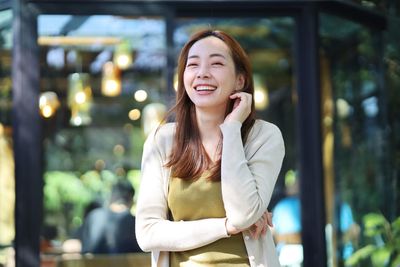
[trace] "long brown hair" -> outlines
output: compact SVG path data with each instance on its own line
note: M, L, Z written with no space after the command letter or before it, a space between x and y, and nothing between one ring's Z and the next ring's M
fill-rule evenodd
M220 39L228 46L235 66L235 73L243 75L245 81L242 91L254 95L254 89L251 66L247 55L243 49L237 41L227 34L221 31L211 30L204 30L194 34L182 49L178 61L177 71L178 77L178 82L175 106L170 111L175 113L176 129L173 146L169 161L167 162L166 167L171 167L171 175L185 180L198 179L205 170L210 169L209 181L220 181L221 177L221 158L213 165L202 144L195 113L195 106L187 94L184 86L183 77L187 61L189 51L193 44L202 39L212 36ZM251 113L243 123L241 129L241 135L244 144L250 130L254 123L255 111L254 100L251 107ZM226 115L232 111L233 103L231 100L226 111Z

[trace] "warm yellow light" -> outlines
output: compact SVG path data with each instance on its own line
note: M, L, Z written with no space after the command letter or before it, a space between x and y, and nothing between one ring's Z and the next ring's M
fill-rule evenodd
M71 45L74 46L80 45L84 46L93 45L102 45L106 46L113 45L120 43L121 39L116 37L92 37L72 36L42 36L38 38L38 44L42 46L66 46L70 47Z
M55 113L60 104L60 103L57 96L55 92L47 91L49 92L44 92L40 95L39 102L39 106L41 115L45 118L49 118L53 116Z
M265 85L265 83L262 79L260 75L256 74L253 76L254 84L254 100L255 108L258 110L264 110L268 105L269 104L268 91Z
M260 103L264 102L266 98L265 94L266 93L261 90L255 90L255 95L254 93L255 101L256 103Z
M120 73L118 67L115 66L113 62L109 61L110 62L106 62L103 66L102 77L102 85L101 90L103 95L107 96L112 97L119 95L121 92L121 86Z
M85 73L74 73L69 76L68 95L67 102L71 112L70 124L75 126L86 125L90 124L92 119L90 113L92 102L92 91L90 85L90 78L89 74Z
M130 119L134 121L137 120L141 117L141 113L140 110L136 109L134 109L130 111L128 115Z
M118 95L119 87L120 85L118 81L116 80L106 80L104 85L105 87L103 91L104 94L108 96L113 96Z
M254 94L255 108L259 110L261 110L265 109L268 105L268 96L265 89L260 87L256 87L255 90Z
M131 57L130 57L127 55L119 55L116 59L116 63L119 68L121 69L125 69L129 67L132 61Z
M122 70L126 69L131 65L133 60L132 53L131 45L129 41L128 40L124 40L117 45L115 49L114 56L114 60L113 58L114 63L118 68Z
M141 102L145 101L147 99L147 95L148 96L146 91L144 90L139 90L135 92L134 97L136 101Z
M75 95L75 100L77 104L81 104L85 103L86 99L86 94L82 91L78 92Z
M45 106L44 106L42 110L41 111L41 112L43 116L43 117L47 118L51 117L54 113L54 111L52 107L48 105L47 105Z

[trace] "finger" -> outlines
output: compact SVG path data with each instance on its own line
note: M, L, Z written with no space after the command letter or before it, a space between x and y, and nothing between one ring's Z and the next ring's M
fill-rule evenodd
M258 239L260 233L259 232L257 229L258 228L254 228L251 233L253 233L251 235L252 239L256 240L257 239Z
M273 227L273 223L272 218L273 215L272 212L267 212L267 224L271 227Z
M253 229L250 230L250 235L252 239L256 239L255 236L255 230Z
M263 228L264 223L263 220L258 220L260 221L257 221L254 228L254 232L253 239L257 239L259 238Z
M252 95L248 93L242 92L234 92L229 96L232 98L242 98L251 99L252 97Z
M271 226L271 224L269 216L268 211L263 214L264 224L265 225Z
M241 97L240 93L234 93L229 96L231 99L240 98L241 98Z
M268 229L268 226L266 225L262 228L261 235L265 235Z

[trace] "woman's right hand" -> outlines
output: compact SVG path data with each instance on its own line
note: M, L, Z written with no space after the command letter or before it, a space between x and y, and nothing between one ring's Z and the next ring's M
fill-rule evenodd
M252 95L248 93L244 92L237 92L229 96L232 101L234 101L233 108L230 114L226 115L225 122L234 121L238 121L242 123L244 122L251 112L252 100Z
M252 226L244 230L249 230L251 235L253 239L258 239L261 235L265 235L268 227L273 227L272 218L272 213L267 210L257 222L252 225ZM226 226L227 234L230 235L239 233L243 231L234 227L230 222L228 218L226 220Z
M265 235L268 229L268 227L273 227L272 218L272 213L267 210L258 221L249 228L250 232L250 236L251 235L253 239L258 239L260 236Z

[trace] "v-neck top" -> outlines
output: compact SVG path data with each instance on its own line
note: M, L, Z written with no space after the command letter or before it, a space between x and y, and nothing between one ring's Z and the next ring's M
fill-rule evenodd
M173 221L191 221L209 218L225 218L226 214L223 203L221 189L221 182L208 181L208 172L206 171L199 179L192 181L188 181L177 178L171 178L169 184L168 205ZM228 238L223 238L204 246L191 250L175 252L170 252L170 267L199 266L211 266L226 267L231 266L242 267L246 267L250 266L242 234L233 235Z

